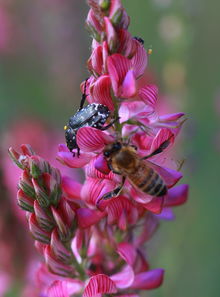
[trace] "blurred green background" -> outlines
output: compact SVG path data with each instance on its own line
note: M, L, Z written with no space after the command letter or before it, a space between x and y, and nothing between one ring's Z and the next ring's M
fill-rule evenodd
M149 257L153 268L162 267L166 270L165 281L162 288L142 295L153 297L220 297L219 270L220 266L219 197L219 173L220 131L219 127L220 105L220 61L219 16L220 2L215 0L210 2L203 0L135 0L124 0L123 3L131 18L130 32L135 36L141 36L145 41L145 48L152 47L153 53L150 58L148 70L158 83L161 96L167 100L174 111L185 111L188 119L185 124L178 145L177 159L186 159L183 169L184 173L184 182L190 184L190 195L188 203L175 211L177 219L173 222L164 222L149 246ZM3 157L6 145L10 145L10 135L25 119L39 121L47 128L48 138L53 137L52 130L62 134L64 125L69 117L78 108L80 97L79 83L87 76L86 61L89 57L91 40L84 28L84 23L88 9L84 1L63 0L15 1L0 1L0 129L3 146ZM16 289L19 285L15 284L6 296L19 296ZM13 137L13 143L20 143L17 135ZM39 146L42 139L37 139Z

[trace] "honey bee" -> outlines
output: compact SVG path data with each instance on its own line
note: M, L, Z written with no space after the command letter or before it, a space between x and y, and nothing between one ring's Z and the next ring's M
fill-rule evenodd
M122 182L117 188L112 191L105 194L100 200L106 200L119 195L126 179L127 178L133 186L137 188L141 191L147 194L158 197L164 196L167 192L167 187L163 179L151 165L151 163L145 160L153 156L162 152L170 143L171 137L165 141L153 152L149 155L141 158L137 153L137 148L132 145L118 141L115 142L106 146L103 153L109 167L113 172L117 174L122 175Z

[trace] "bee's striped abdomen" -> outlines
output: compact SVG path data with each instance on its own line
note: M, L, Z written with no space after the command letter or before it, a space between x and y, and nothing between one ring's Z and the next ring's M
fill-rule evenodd
M166 194L167 192L167 188L164 182L160 176L154 171L154 172L150 180L147 182L142 190L144 192L150 195L155 196L162 196Z
M155 196L162 196L166 194L167 192L167 188L164 182L158 173L151 168L147 166L146 165L145 163L141 163L138 169L134 174L129 174L129 178L136 187L142 191L150 195Z

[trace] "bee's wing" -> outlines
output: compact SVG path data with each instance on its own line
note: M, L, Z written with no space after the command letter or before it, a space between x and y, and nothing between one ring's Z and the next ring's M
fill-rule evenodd
M164 181L167 187L169 188L176 184L182 177L182 174L178 171L164 167L162 167L148 160L143 161L150 167L156 171L161 177Z

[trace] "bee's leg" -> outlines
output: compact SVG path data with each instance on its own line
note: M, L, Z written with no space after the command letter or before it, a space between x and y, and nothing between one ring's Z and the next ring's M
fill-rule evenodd
M84 87L84 89L81 100L80 105L79 111L80 110L83 108L86 98L88 95L86 94L86 90L88 78L85 80Z
M167 148L170 143L170 141L173 136L172 134L172 136L167 139L167 140L160 144L162 145L158 146L160 147L158 148L149 155L146 156L140 159L144 160L149 158L162 152L163 152L163 150Z
M107 193L100 198L97 202L97 207L98 205L99 204L101 200L107 200L118 196L122 190L126 178L123 175L122 180L122 181L120 185L112 191Z
M114 119L106 126L98 128L100 129L98 130L102 130L103 131L108 129L109 128L116 122L121 118L119 117L118 117Z

